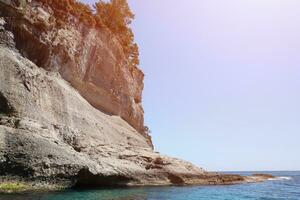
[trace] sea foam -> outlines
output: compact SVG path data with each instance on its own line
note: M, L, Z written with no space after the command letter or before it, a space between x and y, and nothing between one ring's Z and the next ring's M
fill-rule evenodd
M279 181L288 180L292 180L292 177L280 176L282 177L277 177L268 179L268 180L273 181Z

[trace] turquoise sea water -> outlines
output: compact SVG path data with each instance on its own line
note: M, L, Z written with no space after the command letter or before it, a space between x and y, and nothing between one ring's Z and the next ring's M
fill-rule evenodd
M204 186L182 187L149 187L125 189L113 189L91 190L72 190L61 192L36 193L13 195L0 195L0 200L300 200L300 172L268 172L278 177L277 180L268 181L263 183L247 184L227 186ZM250 173L244 172L238 173L244 175Z

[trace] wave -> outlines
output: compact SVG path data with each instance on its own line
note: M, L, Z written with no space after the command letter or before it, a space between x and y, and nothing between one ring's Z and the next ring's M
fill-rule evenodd
M290 177L282 176L280 177L271 178L268 180L273 181L280 181L287 180L291 180L294 178Z

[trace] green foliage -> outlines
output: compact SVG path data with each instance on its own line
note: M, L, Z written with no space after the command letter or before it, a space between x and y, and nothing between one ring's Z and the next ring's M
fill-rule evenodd
M106 2L102 0L100 0L94 5L96 12L95 14L96 18L96 22L99 26L103 25L110 29L118 38L123 47L124 53L128 59L130 63L135 66L139 65L139 52L137 44L134 41L134 35L130 27L129 27L132 22L134 18L134 14L132 13L126 0L111 0L110 2Z
M95 24L95 20L93 15L92 10L89 5L81 3L80 1L74 0L37 0L42 3L51 7L53 11L56 18L57 19L62 23L67 21L70 14L76 17L82 22L88 25L94 26Z
M103 0L99 0L94 6L95 12L91 9L89 5L81 3L80 1L74 0L37 0L51 7L58 22L61 23L67 22L70 14L78 18L82 22L90 26L97 28L102 28L106 27L117 37L123 48L124 53L130 64L134 66L139 66L139 52L138 45L134 41L134 35L130 27L131 22L134 18L134 14L132 13L126 0L111 0L108 2Z
M128 4L125 0L111 0L110 2L106 2L102 0L99 0L94 6L96 10L96 14L101 20L112 32L117 33L126 32L127 30L127 26L130 25L134 17L133 13L130 10Z
M21 192L27 190L28 188L28 186L22 183L14 182L7 182L5 183L0 183L0 192L9 193L17 192Z

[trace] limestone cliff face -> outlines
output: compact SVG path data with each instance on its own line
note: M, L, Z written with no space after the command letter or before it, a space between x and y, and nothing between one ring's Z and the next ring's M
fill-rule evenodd
M142 185L178 184L199 183L207 183L207 179L203 178L209 175L203 170L187 162L161 155L153 150L148 140L125 121L118 116L108 115L94 108L67 82L63 79L59 73L46 71L21 55L15 47L14 37L12 33L3 28L4 20L0 17L0 147L0 176L11 177L20 177L26 180L53 182L64 182L71 186ZM215 175L210 179L219 181Z
M85 186L120 185L138 185L179 184L206 181L198 178L205 175L205 171L187 162L161 155L154 151L149 135L142 134L143 126L143 112L141 104L141 95L143 87L143 74L140 70L129 65L125 59L120 45L109 31L89 28L79 22L74 18L70 18L70 22L59 27L51 14L51 10L34 1L29 2L0 0L0 153L0 176L14 176L37 181L66 181L71 185Z
M142 100L143 81L144 75L141 70L129 64L124 56L122 48L118 41L111 32L104 28L100 29L91 28L84 24L79 22L77 18L70 15L67 23L63 24L57 24L57 20L53 15L53 11L48 7L34 0L29 3L24 0L12 1L0 0L1 15L7 18L7 25L6 26L14 35L17 48L23 56L34 62L38 66L53 72L59 72L62 77L78 90L81 95L92 105L96 108L108 114L117 115L125 120L139 132L143 134L144 126L144 114L141 102ZM145 135L149 140L151 144L149 136Z

